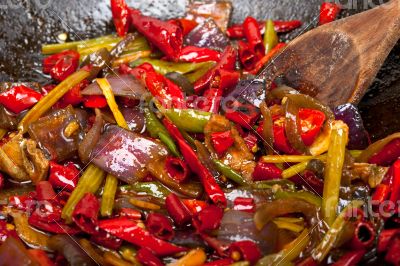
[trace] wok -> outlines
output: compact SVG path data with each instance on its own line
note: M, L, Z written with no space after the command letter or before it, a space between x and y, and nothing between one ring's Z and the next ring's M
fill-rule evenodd
M44 83L49 82L41 73L41 59L40 48L43 43L55 43L60 33L68 33L69 40L78 40L103 35L114 31L108 0L67 0L2 0L0 4L0 81L38 81ZM373 140L383 137L393 132L400 130L400 124L397 120L397 116L400 112L400 46L397 44L389 56L370 89L359 104L366 127L370 133ZM231 23L242 22L246 16L251 15L261 20L267 18L288 20L293 19L299 19L303 21L303 27L283 36L287 40L294 38L303 31L316 26L321 0L232 0L234 10ZM181 16L185 13L186 0L127 0L129 5L140 9L146 14L165 19ZM348 16L374 6L385 1L357 0L347 0L342 2L344 9L340 16Z

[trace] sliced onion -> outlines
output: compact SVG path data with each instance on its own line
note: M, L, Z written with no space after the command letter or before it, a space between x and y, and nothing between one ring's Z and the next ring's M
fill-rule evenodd
M132 108L122 107L124 108L120 108L121 112L123 115L128 125L129 129L137 133L143 133L145 129L145 120L143 111L141 109L137 107Z
M222 104L223 106L227 106L227 102L237 99L238 100L244 99L257 107L264 101L265 97L265 81L261 79L247 79L239 82L233 90L223 99Z
M114 125L110 125L101 136L92 153L93 163L105 171L114 175L123 181L131 184L137 181L147 173L146 166L150 161L157 160L167 156L168 152L165 146L160 143L130 131L126 130Z
M130 75L111 75L106 78L110 84L113 92L115 96L122 96L135 99L139 99L148 92L142 82ZM102 91L97 83L98 82L94 82L88 86L82 91L82 95L103 95Z
M90 155L93 149L97 143L100 137L101 131L103 127L104 123L100 109L95 108L96 116L94 123L92 127L85 136L79 146L78 151L79 156L82 162L87 163L88 163L90 159Z

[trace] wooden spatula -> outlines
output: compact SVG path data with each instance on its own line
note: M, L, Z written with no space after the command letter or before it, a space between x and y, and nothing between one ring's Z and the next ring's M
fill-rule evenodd
M316 28L296 38L264 69L260 76L267 80L267 88L276 77L283 76L285 83L305 93L315 97L324 103L332 107L348 102L358 103L372 82L387 56L400 37L400 0L393 0L388 3L375 8Z

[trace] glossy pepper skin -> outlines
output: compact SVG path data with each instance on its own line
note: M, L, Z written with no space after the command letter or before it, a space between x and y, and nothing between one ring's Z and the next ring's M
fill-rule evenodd
M231 257L235 257L234 252L238 252L240 254L240 258L238 259L242 260L249 261L251 265L254 265L261 257L261 253L257 245L253 241L247 240L241 240L243 241L239 241L232 243L229 247L229 253Z
M165 200L166 208L169 214L177 225L180 226L184 225L190 222L191 218L191 214L187 208L176 194L172 193L170 193Z
M322 112L318 110L308 109L304 108L300 108L299 111L300 125L301 129L300 129L302 141L303 141L305 145L309 146L314 142L321 130L323 126L325 119L325 114Z
M230 130L223 132L215 132L211 134L211 142L214 149L221 158L229 148L234 144L234 140L233 138Z
M259 181L277 179L281 178L282 170L279 168L274 164L270 163L258 162L256 166L252 175L254 181Z
M252 52L256 55L258 59L262 58L265 54L265 49L262 37L258 26L258 22L252 17L247 17L244 22L243 24L244 34L249 44L249 46Z
M176 141L185 160L193 172L199 177L202 184L208 197L217 205L221 207L226 207L227 201L224 192L216 182L214 178L207 168L201 163L197 155L191 147L186 141L180 132L178 128L167 119L163 120L165 126L171 135Z
M358 264L361 260L365 254L367 252L364 250L353 250L347 252L337 261L332 265L335 266L351 266L358 265Z
M136 255L137 260L142 264L146 266L162 266L164 265L159 258L156 257L149 249L144 247L145 248L140 248Z
M90 95L84 97L83 103L86 108L103 108L107 106L107 102L104 96L100 95Z
M149 232L160 238L164 240L171 240L174 236L174 231L170 220L165 216L159 213L150 213L147 217L145 225Z
M298 20L294 20L290 21L273 21L275 31L279 33L283 33L288 32L297 28L301 26L302 22ZM245 37L244 34L243 24L235 24L228 28L226 33L228 37L232 38L236 38L240 39ZM265 21L258 21L258 26L261 33L264 33L265 29Z
M182 18L178 18L180 19L174 19L167 21L180 27L182 31L183 36L185 36L199 24L196 21L188 19Z
M179 158L168 156L166 160L165 167L169 176L177 182L180 183L185 181L189 176L190 170L187 165L186 162Z
M147 231L143 229L135 222L127 218L122 217L116 218L99 221L99 228L105 231L114 236L124 240L138 246L147 248L153 252L157 256L166 256L175 254L186 250L186 248L180 247L164 241L153 236Z
M127 33L129 29L130 25L129 7L127 5L125 1L126 0L111 0L111 8L113 19L114 25L118 34L120 37L124 37Z
M226 118L234 122L247 129L251 130L253 125L254 125L260 116L261 114L258 108L251 104L252 103L245 102L243 103L237 100L236 100L229 106L228 107L225 113Z
M208 231L218 229L221 223L221 221L223 217L223 210L220 208L214 205L207 205L203 210L196 214L193 218L193 224L196 229L200 232Z
M179 56L179 60L181 61L197 63L209 61L213 61L217 62L220 60L221 54L219 51L214 50L206 48L202 48L193 46L185 46L182 50Z
M249 73L256 75L260 72L267 63L287 45L284 43L278 43L274 48L257 62L255 66Z
M256 65L257 61L256 55L254 53L250 48L248 43L243 41L239 41L238 44L239 54L239 58L241 63L245 69L250 71L250 70L254 69L255 65Z
M237 197L234 201L234 208L232 209L236 210L248 212L252 213L255 212L256 208L256 206L253 198Z
M59 82L63 81L66 78L77 70L79 63L79 58L80 56L78 52L72 50L69 50L56 54L46 57L43 61L43 73L50 74L53 79Z
M221 56L221 58L218 63L203 76L195 82L194 86L194 90L196 94L200 94L202 91L208 87L213 77L215 71L219 69L228 70L234 70L237 57L237 53L236 49L231 46L227 46Z
M382 165L384 166L389 165L397 159L400 155L400 139L395 139L391 141L386 145L385 145L383 149L377 153L372 156L371 157L368 161L369 163L373 164Z
M320 10L319 25L323 25L334 21L337 17L340 11L341 11L341 7L337 4L335 3L325 2L321 4Z
M8 90L0 94L0 103L7 109L14 113L18 114L24 110L28 109L34 105L41 99L42 95L34 90L30 88L23 85L18 85L20 86L15 86Z
M178 60L182 49L183 39L182 29L178 26L168 22L159 20L158 19L142 15L139 10L131 9L130 14L132 24L136 30L146 37L147 40L149 41L167 56L170 60Z

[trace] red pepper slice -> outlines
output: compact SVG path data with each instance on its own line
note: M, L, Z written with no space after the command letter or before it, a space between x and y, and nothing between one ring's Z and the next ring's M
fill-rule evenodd
M63 81L66 78L77 70L79 64L79 60L80 56L79 53L73 50L68 50L46 57L43 61L43 72L46 74L50 74L53 79L59 82Z
M266 180L279 179L281 178L282 170L279 168L274 164L261 162L259 161L254 169L254 171L252 175L254 181L261 181Z
M389 199L391 202L397 206L398 200L400 200L400 160L397 160L393 165L393 178L392 191Z
M258 59L262 58L265 54L265 48L264 46L262 37L259 29L257 20L254 18L249 16L245 19L243 24L244 34L249 44L251 51L255 54Z
M165 203L166 207L166 208L169 214L177 225L180 226L184 225L190 222L191 218L191 215L189 211L178 196L176 194L172 193L166 197Z
M143 229L135 222L123 217L119 217L121 218L116 218L99 221L99 228L114 236L124 240L137 246L147 248L153 252L157 256L164 256L173 255L180 252L186 251L187 249L183 247L180 247L165 241L157 238L152 235L147 231Z
M400 157L400 139L395 139L391 141L386 145L385 145L383 149L377 153L372 156L371 157L368 161L371 164L375 164L383 166L389 165L394 162L394 161Z
M388 246L388 249L385 257L385 261L393 265L400 265L400 237L398 236L394 237L394 239L393 237Z
M243 103L237 100L232 103L228 107L225 114L226 118L238 124L247 129L252 130L252 126L254 125L259 118L261 114L258 108L253 105L249 103Z
M206 48L202 48L193 46L187 46L182 49L179 58L180 61L192 62L197 63L209 61L213 61L217 62L219 61L221 57L221 53L218 51Z
M286 154L299 154L290 144L287 138L285 133L284 120L282 116L276 116L278 117L273 117L273 122L274 144L274 148Z
M253 198L237 197L234 201L234 208L232 209L236 210L248 212L252 213L255 212L256 208L255 203Z
M261 257L261 253L259 248L255 242L248 240L244 240L242 241L235 242L230 245L228 250L231 258L235 260L242 260L249 261L251 265L254 265Z
M196 21L182 18L178 19L175 19L167 21L180 27L182 31L183 36L185 36L199 24Z
M135 220L140 220L142 217L142 215L140 211L129 208L121 208L119 214L120 216L129 218Z
M398 236L400 235L400 229L387 229L381 231L378 237L377 248L378 253L382 253L386 251L390 242L390 241L393 237Z
M286 44L284 43L278 43L272 50L259 60L253 70L250 71L250 73L255 75L259 73L268 62L286 46Z
M42 69L43 73L48 74L52 73L51 72L51 69L55 66L57 62L66 57L68 57L79 61L79 57L80 57L79 53L73 50L65 50L65 51L55 54L49 56L43 59L42 65Z
M60 165L52 161L50 161L50 166L49 181L53 187L66 190L71 191L76 187L79 177L80 172L73 163L70 162L65 165L66 166Z
M89 108L103 108L107 106L108 105L106 100L104 96L100 95L91 95L89 96L85 96L84 99L84 107Z
M372 195L371 200L371 202L375 205L379 205L389 198L390 193L391 189L390 186L389 186L385 184L379 184L375 189L375 190Z
M329 23L335 20L341 10L341 6L335 3L325 2L321 4L320 10L319 25L321 25Z
M349 251L344 254L340 259L333 264L331 265L334 266L349 266L358 265L358 264L361 260L365 254L367 252L364 250L356 250L352 251Z
M23 85L18 85L20 86L15 86L8 90L0 94L0 103L6 108L12 112L18 114L24 110L28 109L34 105L41 99L42 95L34 90L30 88Z
M36 184L36 194L37 200L41 201L48 200L53 200L56 198L56 194L50 182L48 181L41 181Z
M239 41L238 43L239 53L239 58L243 66L246 70L253 70L257 62L257 60L256 56L247 43L243 41Z
M202 110L207 112L218 113L219 111L220 105L222 98L223 93L222 89L218 88L215 88L211 87L204 92L203 96L204 100L199 102L198 104L198 108Z
M213 77L214 73L217 69L230 70L234 70L237 56L237 52L236 49L231 46L227 46L221 56L221 58L217 64L211 69L202 77L195 82L194 86L194 90L196 94L200 94L204 89L208 87Z
M40 266L53 266L55 265L50 259L45 251L37 249L29 249L28 251L31 258L37 262Z
M159 258L158 258L147 248L140 248L136 255L137 260L142 264L146 266L162 266L164 265Z
M188 178L190 171L186 163L182 159L174 157L168 156L166 160L165 167L169 176L179 183L183 182Z
M189 210L190 211L192 215L196 214L204 209L207 205L208 204L204 201L192 199L183 199L182 201Z
M299 115L300 121L299 125L300 127L301 137L305 145L309 146L314 142L321 130L324 123L325 119L326 118L324 113L318 110L302 108L300 108L299 111Z
M162 105L166 108L174 108L185 109L185 104L184 95L180 87L162 75L156 72L147 72L145 79L146 85L151 94L159 100Z
M228 258L224 259L221 259L209 262L204 264L203 266L227 266L232 264L235 262L232 259Z
M157 213L151 213L147 216L146 223L146 227L149 231L151 233L160 238L164 240L171 240L174 236L174 231L170 220L165 216L161 214Z
M257 142L258 144L258 139L255 134L253 134L250 132L249 132L244 135L243 138L248 148L251 152L256 153L258 151L258 147Z
M223 210L220 208L214 205L208 205L208 206L198 213L193 217L193 224L195 228L196 228L198 232L202 232L212 230L218 229L221 223L221 221L223 217Z
M235 86L236 86L239 81L240 77L240 73L237 71L220 69L216 69L213 75L211 82L211 88L217 88L224 92L229 89L230 89Z
M111 0L111 8L113 19L114 24L117 32L119 36L124 37L127 33L129 29L130 25L130 19L129 8L126 3L125 0Z
M221 158L229 148L234 144L234 140L233 138L230 130L223 132L215 132L211 134L211 142L214 149Z
M182 31L180 27L168 22L159 20L151 17L142 15L138 10L131 9L130 13L132 24L136 29L139 32L146 37L147 40L149 41L167 56L170 60L178 60L179 56L181 52L183 41L183 36Z
M89 234L96 234L98 230L97 229L97 221L98 213L100 209L100 204L97 198L91 193L86 193L82 199L78 202L72 214L72 218L76 225L83 231Z
M288 32L297 28L301 26L302 22L298 20L293 20L291 21L274 21L274 25L275 31L279 33L283 33ZM244 34L243 24L235 24L228 28L226 32L227 36L231 38L236 38L241 39L245 37ZM261 33L263 34L265 30L265 21L258 21L258 26Z

